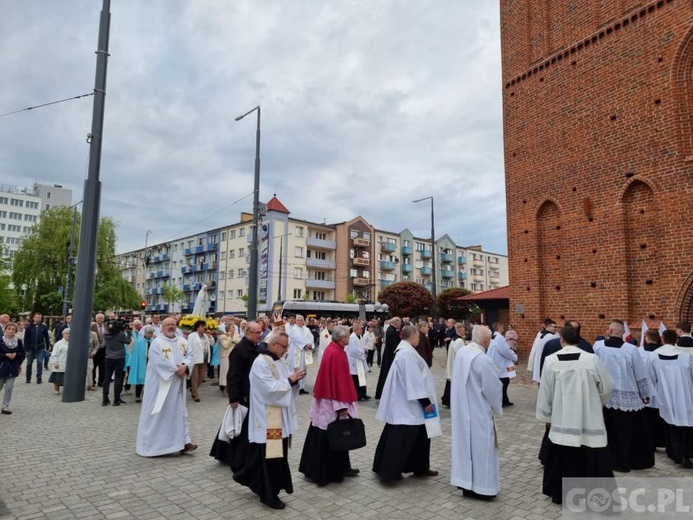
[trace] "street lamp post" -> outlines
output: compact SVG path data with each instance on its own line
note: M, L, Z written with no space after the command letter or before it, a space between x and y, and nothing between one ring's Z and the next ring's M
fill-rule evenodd
M260 172L260 138L261 134L260 130L261 112L259 105L246 113L236 118L235 121L239 121L256 110L257 114L256 145L255 168L254 174L253 219L252 241L250 253L250 267L249 280L248 303L248 319L255 319L257 312L258 288L258 238L259 216L259 194Z
M71 293L72 273L75 259L74 256L74 248L77 212L77 206L83 202L80 201L72 206L74 208L71 233L71 239L69 244L68 261L68 270L64 293L62 312L62 316L67 316L69 311Z
M434 212L434 202L433 195L412 201L412 203L418 203L426 200L430 200L431 206L431 236L432 258L432 294L434 303L433 306L433 318L437 320L437 292L436 269L435 235Z

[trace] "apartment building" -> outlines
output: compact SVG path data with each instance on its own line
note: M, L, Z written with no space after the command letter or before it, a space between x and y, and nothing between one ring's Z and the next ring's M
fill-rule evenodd
M35 183L32 188L0 184L0 242L4 249L4 256L11 258L15 255L23 237L29 234L34 226L40 219L40 212L55 206L71 206L72 191L59 185L47 185Z
M375 302L381 289L399 281L414 281L432 290L434 268L439 292L447 288L460 287L478 292L507 284L507 256L482 251L481 246L460 247L446 234L436 240L435 256L429 238L416 237L407 229L399 233L375 228L361 216L348 221L332 224L311 222L291 217L289 209L275 196L267 204L267 212L261 217L258 242L258 313L270 313L275 301L299 299L344 301L348 295ZM252 214L242 213L238 223L119 255L119 261L125 278L137 288L147 303L147 312L190 312L202 286L207 285L211 312L243 314L247 307L252 229ZM175 285L183 290L183 302L170 304L163 298L166 285Z

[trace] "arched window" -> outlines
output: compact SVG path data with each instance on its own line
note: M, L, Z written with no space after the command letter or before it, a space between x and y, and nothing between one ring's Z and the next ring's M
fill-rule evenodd
M537 244L538 274L540 301L540 312L542 317L551 316L562 308L562 300L560 290L563 277L563 267L561 261L561 213L555 202L548 199L540 208L537 214Z

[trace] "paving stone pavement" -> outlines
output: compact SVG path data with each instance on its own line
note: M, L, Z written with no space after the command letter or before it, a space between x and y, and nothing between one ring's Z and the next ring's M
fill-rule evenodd
M446 408L441 411L443 437L431 441L431 467L441 472L435 478L406 477L395 485L383 485L371 471L372 459L383 425L375 419L377 401L364 402L359 409L366 426L368 446L351 453L352 466L362 469L360 476L320 488L305 480L297 469L307 427L310 396L298 396L299 433L294 437L289 457L295 493L281 496L288 506L279 512L263 507L252 492L232 481L229 469L207 456L227 404L217 386L201 385L201 403L188 402L192 440L200 446L193 454L144 459L135 454L135 440L140 408L132 396L125 396L126 407L102 407L99 392L87 392L84 402L66 404L52 393L52 384L25 384L23 375L16 381L12 405L13 415L0 415L0 458L3 468L0 478L0 518L16 520L43 519L184 519L257 518L316 519L337 518L346 520L367 519L523 519L532 520L560 518L561 509L541 494L542 469L536 457L544 426L533 417L537 388L511 383L509 394L514 403L497 422L501 455L501 491L497 499L490 503L464 498L460 490L450 484L450 413ZM661 451L657 453L655 468L633 474L639 476L683 476L685 471L670 462ZM436 348L433 368L440 397L444 386L444 352ZM368 375L368 393L373 394L377 380L378 368ZM309 369L307 389L311 391L316 369Z

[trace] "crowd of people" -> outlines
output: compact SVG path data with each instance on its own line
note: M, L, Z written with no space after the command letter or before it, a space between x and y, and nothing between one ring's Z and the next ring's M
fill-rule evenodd
M337 449L329 432L335 421L359 418L359 401L370 401L366 375L376 363L380 368L374 396L379 401L375 418L384 423L371 468L383 482L396 483L406 472L422 478L439 474L430 464L431 440L441 435L438 405L451 408L451 484L462 490L464 496L491 501L500 491L499 456L495 418L513 404L508 397L509 380L516 376L518 333L500 323L468 327L461 322L393 317L383 324L378 320L306 319L301 315L249 321L224 315L217 330L207 330L206 320L198 320L187 333L179 329L180 316L156 316L125 325L114 317L97 314L91 327L86 391L101 387L103 405L121 406L134 385L136 402L142 402L135 451L145 457L195 451L187 421L186 395L200 403L200 386L209 378L230 402L209 455L230 467L234 480L252 490L271 509L285 508L279 492L294 492L287 456L291 438L301 427L295 404L301 394L311 394L304 381L308 367L317 366L299 472L320 487L359 475L360 469L352 467L348 450ZM653 467L655 449L664 447L669 458L687 468L693 468L693 340L690 323L680 322L675 330L647 331L641 349L624 340L624 324L615 319L593 345L583 338L579 321L566 319L561 327L547 318L533 343L527 367L539 387L535 417L547 425L538 449L544 472L542 491L556 503L563 501L562 477L601 477ZM50 331L39 312L21 326L0 315L0 388L3 392L2 414L9 414L14 381L23 373L30 384L36 360L36 383L41 383L44 367L50 369L54 393L61 393L70 339L70 322L65 318ZM432 367L435 347L445 348L445 389L439 404Z

